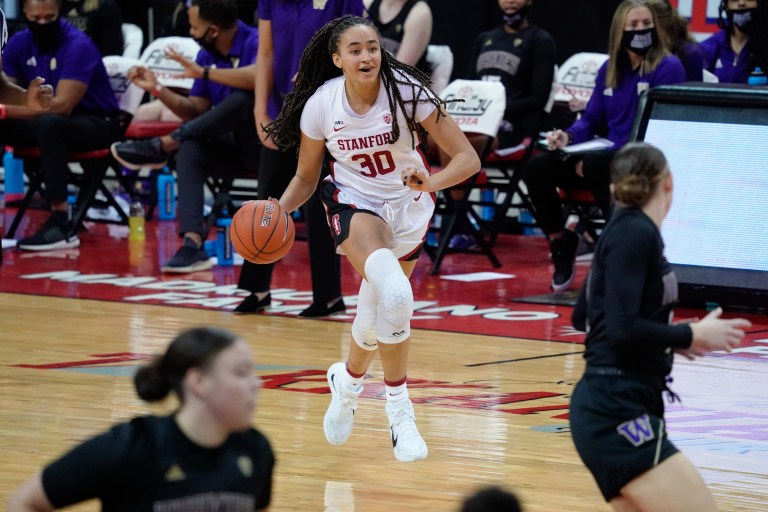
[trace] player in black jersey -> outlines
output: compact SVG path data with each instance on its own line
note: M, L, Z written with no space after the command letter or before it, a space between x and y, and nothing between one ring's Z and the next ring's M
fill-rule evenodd
M570 419L573 439L580 456L593 475L605 499L618 511L716 511L714 499L695 468L668 439L665 428L662 392L667 389L666 380L671 371L674 351L691 358L712 351L729 351L740 343L750 322L743 319L722 319L719 307L700 321L671 325L670 321L677 296L677 281L670 265L665 258L659 228L671 205L673 182L665 157L658 149L644 143L630 143L616 154L611 165L611 189L619 207L600 238L596 250L593 265L573 314L574 327L587 331L585 359L586 369L571 398Z
M12 512L31 511L49 511L93 498L99 498L103 511L122 511L221 510L247 512L266 509L270 502L274 457L268 440L251 425L261 380L253 373L254 363L248 344L231 332L213 328L196 328L181 333L162 355L136 373L134 380L138 396L148 402L161 401L173 390L181 405L174 415L138 417L82 443L23 484L9 499L8 510Z

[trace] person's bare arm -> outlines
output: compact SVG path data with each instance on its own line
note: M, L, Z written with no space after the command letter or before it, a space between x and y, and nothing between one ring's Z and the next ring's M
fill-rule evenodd
M302 133L296 174L292 179L279 201L282 208L289 212L294 211L306 202L314 192L319 182L325 149L325 141L313 139Z
M183 120L186 121L193 119L210 109L210 101L205 98L191 96L189 97L180 94L166 87L161 87L156 97L175 114ZM128 78L136 85L145 91L151 93L158 88L158 82L154 73L149 69L143 66L135 66L128 70Z
M475 150L465 135L450 116L442 117L438 120L436 111L420 123L427 130L430 136L437 144L451 159L441 172L429 176L424 169L416 169L410 168L401 170L401 177L404 185L414 190L425 192L434 192L460 183L480 170L480 161Z
M256 67L254 63L246 66L235 68L209 68L208 75L208 79L219 84L245 90L253 90L255 85L255 73ZM166 56L183 66L184 71L176 76L184 78L200 79L204 78L204 67L169 48L166 51Z
M55 95L50 102L50 108L43 113L57 114L69 116L81 100L87 90L87 84L77 80L67 79L61 79L57 85ZM44 112L38 110L34 110L28 106L10 105L7 105L7 118L12 119L28 119L39 115Z
M273 140L264 132L263 127L273 122L268 111L268 101L273 89L274 79L274 71L273 67L274 55L272 28L271 20L259 19L258 25L259 31L259 45L255 67L255 100L254 113L256 128L263 145L271 149L278 149Z
M7 512L49 512L55 509L46 496L42 483L42 473L39 473L34 476L23 483L9 498L7 505Z
M422 1L415 4L406 19L403 28L403 37L396 58L400 61L412 66L416 65L426 50L431 39L433 20L431 11L427 3Z

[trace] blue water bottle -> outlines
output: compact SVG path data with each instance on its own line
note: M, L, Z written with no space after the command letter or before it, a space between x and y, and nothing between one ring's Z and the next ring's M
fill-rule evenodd
M217 234L216 253L219 266L232 266L234 262L234 251L230 235L230 228L232 220L229 216L227 210L224 210L221 217L217 219L216 223L217 229Z
M9 202L22 199L24 195L24 183L23 160L15 158L11 148L6 148L3 156L3 160L5 187L5 200Z
M166 167L157 177L158 205L158 218L161 220L172 220L176 218L176 182L174 174Z
M748 85L755 86L763 86L768 85L768 77L762 69L758 65L752 72L749 76L747 81Z

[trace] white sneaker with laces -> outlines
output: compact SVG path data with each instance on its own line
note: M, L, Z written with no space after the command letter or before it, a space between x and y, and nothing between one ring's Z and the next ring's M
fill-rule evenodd
M356 392L343 389L342 382L343 372L346 372L346 365L341 361L330 366L327 373L327 380L331 393L331 402L325 414L323 425L325 436L328 442L333 445L342 445L348 441L354 422L354 414L359 396L363 389L362 384Z
M415 422L415 415L412 403L410 399L406 399L393 402L388 401L385 408L388 416L394 453L395 458L402 462L411 462L425 459L428 454L427 446L417 428Z

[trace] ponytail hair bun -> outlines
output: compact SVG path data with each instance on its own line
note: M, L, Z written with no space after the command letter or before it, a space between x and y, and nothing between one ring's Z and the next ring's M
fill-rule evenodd
M611 182L613 186L613 196L616 201L626 206L637 207L643 206L654 195L659 183L668 171L668 165L666 159L660 150L646 143L629 143L615 154L611 163Z

